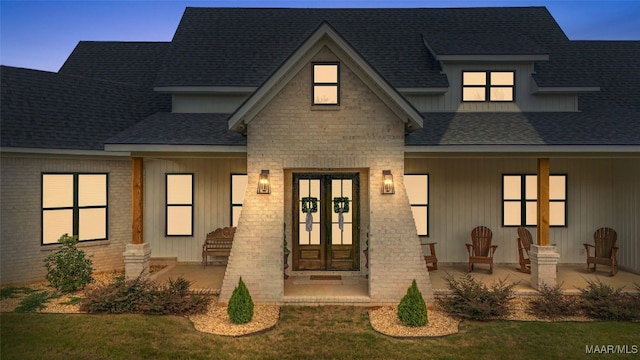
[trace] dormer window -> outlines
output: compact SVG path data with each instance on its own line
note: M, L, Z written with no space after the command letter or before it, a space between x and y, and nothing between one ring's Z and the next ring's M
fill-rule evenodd
M314 105L339 105L339 63L312 63L313 73L313 80L312 103Z
M462 74L463 81L462 88L462 100L466 102L510 102L514 101L514 87L515 77L513 71L464 71Z

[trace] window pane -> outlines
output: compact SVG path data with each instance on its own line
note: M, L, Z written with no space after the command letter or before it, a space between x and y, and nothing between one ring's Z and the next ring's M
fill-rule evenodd
M89 209L79 209L79 241L85 240L102 239L106 239L106 208L93 208Z
M529 175L525 177L526 197L527 200L537 200L537 176L535 175Z
M555 226L566 226L565 211L565 202L550 202L550 225Z
M78 204L80 207L85 206L107 206L107 174L82 174L77 177L79 182L78 189Z
M485 88L471 87L467 87L463 88L463 101L485 101Z
M243 200L245 195L245 191L248 183L248 175L232 175L232 197L231 202L234 204L243 204Z
M319 245L320 243L320 225L319 223L315 223L314 222L312 231L310 234L310 244L313 245Z
M167 206L167 235L192 235L192 206Z
M521 186L521 176L503 176L504 188L503 186L504 200L520 200L522 195Z
M337 104L338 100L338 86L314 86L314 104Z
M513 88L503 88L491 87L490 92L490 100L493 101L513 101Z
M512 72L491 72L491 85L514 85L514 73Z
M537 202L527 202L526 205L526 225L536 225L537 223Z
M310 243L309 238L309 234L306 230L306 226L305 223L300 223L299 226L299 244L302 245L307 245Z
M312 179L311 181L310 179L311 187L310 196L313 197L320 199L320 180L318 179ZM319 199L318 201L318 207L319 205Z
M192 204L192 175L188 174L184 175L167 175L167 205L174 204Z
M486 73L484 72L464 72L463 75L463 85L486 85Z
M550 176L550 199L555 200L566 200L566 176L562 175L563 176Z
M314 83L338 83L338 65L334 64L329 64L327 65L314 65Z
M410 204L428 204L428 175L405 175L404 179Z
M42 194L43 208L62 207L73 207L73 187L74 177L70 174L45 174L42 179L43 183L43 192Z
M232 226L237 227L238 225L238 221L242 210L242 206L236 206L232 207Z
M47 210L43 211L43 243L48 244L57 243L59 238L64 234L73 235L73 210L70 209L66 210Z
M419 235L427 235L427 227L428 223L427 214L427 206L412 206L411 208L416 227L417 233Z
M521 225L521 202L512 202L504 201L504 226L517 226Z

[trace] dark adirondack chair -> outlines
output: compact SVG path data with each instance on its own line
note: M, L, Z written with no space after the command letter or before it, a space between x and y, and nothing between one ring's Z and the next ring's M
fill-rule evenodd
M437 270L437 263L438 261L436 256L435 247L436 242L431 242L433 243L428 243L425 245L429 245L430 251L430 255L424 255L424 259L427 266L428 271L429 271ZM429 264L433 264L430 267Z
M515 270L517 270L524 273L531 274L530 265L530 258L529 254L531 246L533 243L532 235L526 228L522 227L518 227L517 231L518 235L518 240L517 238L518 246L518 252L520 268Z
M497 245L491 245L492 237L492 231L488 228L484 226L478 226L471 231L471 244L465 244L469 255L469 263L468 272L471 272L474 268L474 264L478 263L481 264L488 264L490 268L488 272L493 273L493 257L497 248Z
M616 231L610 228L598 228L594 234L594 241L595 245L584 243L587 257L587 272L595 272L597 264L610 266L611 270L610 275L613 276L617 273L617 259L616 259L618 247L616 247L617 235ZM594 248L594 254L592 257L590 248ZM593 263L593 267L589 266Z

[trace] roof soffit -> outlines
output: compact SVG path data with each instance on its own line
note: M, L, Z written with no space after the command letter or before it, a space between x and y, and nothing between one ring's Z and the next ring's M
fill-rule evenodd
M423 127L423 116L394 88L352 47L325 21L318 28L240 107L232 114L228 121L229 129L240 132L246 132L246 126L275 96L323 47L327 47L365 83L398 117L405 125L407 131L413 131Z

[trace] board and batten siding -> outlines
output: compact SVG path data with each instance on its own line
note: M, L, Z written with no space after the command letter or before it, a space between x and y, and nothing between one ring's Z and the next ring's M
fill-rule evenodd
M536 174L536 158L426 158L406 157L405 162L405 174L429 173L430 187L430 225L428 242L437 241L436 249L439 261L445 263L467 262L468 256L464 243L470 243L470 232L475 226L484 225L492 229L494 237L493 243L499 246L494 258L497 263L518 263L516 227L502 227L502 174ZM640 272L639 258L640 226L640 159L628 159L551 158L551 173L567 174L567 227L551 227L549 240L557 245L561 263L585 263L586 257L583 243L593 243L593 232L600 227L612 227L618 232L619 262L621 267L636 272ZM535 238L536 227L527 227Z
M176 257L179 262L201 262L202 245L208 233L220 227L231 226L231 174L246 174L246 157L238 158L195 158L191 159L177 158L172 159L144 158L144 241L151 245L152 257ZM193 236L166 236L166 173L193 173Z

